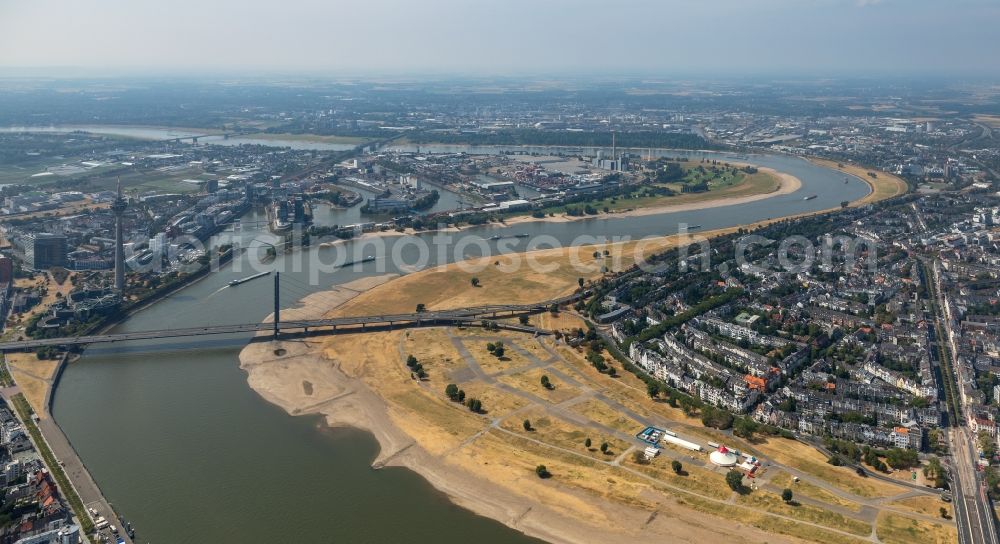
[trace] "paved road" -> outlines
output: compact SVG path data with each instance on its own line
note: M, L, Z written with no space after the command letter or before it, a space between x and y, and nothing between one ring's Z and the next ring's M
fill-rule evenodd
M960 544L1000 544L991 503L976 463L977 449L975 443L975 438L969 429L963 425L964 420L956 418L948 434L950 445L952 467L951 482L953 487L956 519L959 531ZM959 363L956 356L958 352L952 327L952 316L949 303L943 289L939 261L935 259L931 268L933 286L938 307L938 313L935 317L947 337L939 340L945 342L949 349L947 354L953 375L957 377ZM965 412L969 404L960 383L952 383L957 388L958 400L955 408ZM943 379L953 379L950 375Z
M965 427L954 427L949 434L952 451L954 498L956 519L958 523L960 544L999 544L998 537L991 505L986 494L984 485L975 466L976 449L973 445L971 433Z

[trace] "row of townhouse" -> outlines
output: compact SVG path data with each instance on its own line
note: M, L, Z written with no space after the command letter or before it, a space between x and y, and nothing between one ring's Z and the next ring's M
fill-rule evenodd
M870 308L865 304L853 301L841 299L827 293L823 294L811 297L809 301L813 306L838 312L861 316L867 316Z
M660 340L652 341L659 351L645 347L636 341L630 346L629 357L637 365L656 378L707 403L718 406L737 413L746 413L757 401L760 395L759 391L751 387L739 376L688 348L669 335ZM722 386L711 385L709 381L720 384Z
M769 358L725 341L714 338L706 332L689 325L683 327L686 342L695 350L704 353L708 353L720 356L728 363L741 369L746 373L759 377L767 377L773 374L771 362Z
M836 393L835 388L823 393L799 386L787 386L782 390L785 395L796 400L797 412L825 417L831 414L842 414L854 413L869 417L875 418L880 425L897 425L915 422L932 427L940 424L940 411L936 408L914 408L899 404L883 403L851 398Z
M808 308L808 312L811 319L815 322L826 328L828 333L835 327L843 327L852 329L863 326L870 325L870 320L865 317L813 306Z
M926 331L921 331L917 335L914 328L908 328L899 330L900 334L892 337L890 341L880 343L878 347L880 354L907 361L912 364L916 364L920 378L921 384L934 384L936 380L930 358Z
M756 389L752 389L739 380L731 379L726 388L720 388L704 383L699 383L698 390L699 398L703 401L737 413L744 414L750 411L761 395Z
M992 335L1000 335L1000 316L978 315L969 314L965 318L961 324L961 329L964 333L967 331L979 332Z
M830 426L830 434L839 438L881 446L889 446L904 449L911 449L919 451L923 449L924 435L923 429L916 425L899 425L889 429L854 423L836 423Z
M863 372L873 377L881 380L900 389L904 390L916 396L926 398L933 398L937 396L937 387L933 375L930 371L929 364L926 375L922 367L920 373L922 381L920 382L909 378L899 373L886 368L876 363L873 357L869 357L861 368Z
M993 413L984 409L973 409L968 410L968 425L973 433L985 432L995 438L998 436L997 424L993 417Z
M658 348L667 360L679 366L687 368L688 373L698 379L708 376L712 376L727 380L732 375L732 371L689 348L670 334L666 334L662 338L655 341Z
M910 396L895 387L877 382L867 383L850 380L837 380L836 385L837 391L841 394L850 397L877 402L900 401L904 401Z
M889 299L899 290L895 285L885 285L890 278L884 275L875 276L874 281L882 285L872 285L873 278L860 273L853 282L848 280L849 285L841 288L839 292L844 295L849 295L853 296L862 295L868 299L867 305L872 309L880 303ZM892 276L891 280L894 284L896 279Z
M987 334L979 332L970 333L964 331L958 339L959 345L959 351L974 354L981 354L989 357L1000 358L1000 335L996 334Z
M692 320L693 324L701 328L714 331L722 335L739 340L743 340L755 345L760 346L776 348L781 348L790 345L791 341L760 333L747 327L725 321L715 317L700 317Z
M917 450L922 450L924 433L920 426L915 424L897 426L889 428L874 426L862 423L840 422L813 416L814 417L800 417L798 421L799 432L820 436L827 435L837 438L871 445L877 447L892 447Z

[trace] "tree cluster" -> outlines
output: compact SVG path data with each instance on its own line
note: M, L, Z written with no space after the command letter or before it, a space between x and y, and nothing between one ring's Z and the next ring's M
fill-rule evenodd
M428 376L425 370L422 365L413 354L407 356L406 363L407 366L411 371L418 379L424 379Z
M466 395L464 391L458 388L457 384L448 384L445 389L445 393L448 398L454 402L464 403Z
M503 358L505 354L505 347L502 341L499 341L495 343L487 343L487 351L492 354L499 359Z

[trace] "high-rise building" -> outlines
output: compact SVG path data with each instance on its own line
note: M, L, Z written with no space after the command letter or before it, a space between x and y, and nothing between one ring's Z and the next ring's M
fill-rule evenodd
M617 151L616 138L615 131L612 131L612 158L613 160L617 160Z
M123 216L124 212L127 207L127 203L122 195L120 177L117 183L117 194L115 200L112 202L111 209L115 217L115 267L114 271L115 275L115 289L120 292L124 291L125 285L125 265L123 241Z
M24 252L24 259L27 266L35 270L44 270L56 266L65 266L67 262L67 241L66 236L49 233L35 233L26 235L23 240Z
M0 255L0 284L12 282L14 273L13 260L6 256Z
M630 158L631 158L629 153L623 153L617 157L617 171L627 171L629 168Z
M161 232L149 239L149 249L156 255L161 255L167 250L167 236L165 232Z

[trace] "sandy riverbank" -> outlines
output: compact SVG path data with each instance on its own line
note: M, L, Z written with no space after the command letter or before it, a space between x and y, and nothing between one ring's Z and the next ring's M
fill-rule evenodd
M657 205L633 209L627 211L604 213L593 216L572 216L564 215L541 218L536 218L529 216L518 216L504 220L507 226L533 222L567 222L598 218L612 218L635 217L667 213L690 211L743 204L792 193L800 189L802 185L801 179L786 173L778 172L770 168L758 167L759 171L767 173L775 177L778 182L777 188L767 192L742 196L714 198L695 202Z
M476 513L499 521L525 533L552 542L633 542L636 536L584 525L577 520L547 506L498 486L468 470L430 452L398 425L398 418L388 404L360 378L349 376L341 370L339 362L328 360L316 352L316 346L307 342L254 343L241 353L241 367L248 372L248 381L254 390L292 415L322 414L329 426L348 426L372 432L380 446L380 451L373 463L373 467L390 466L406 467L418 473L437 489L447 494L453 502ZM640 528L650 515L637 513L613 503L598 504L591 505L613 513L625 524ZM691 539L685 538L676 541L698 541L719 538L721 531L695 530ZM663 523L656 524L654 533L666 538L673 530ZM275 349L286 349L286 354L280 357L273 354ZM758 538L757 541L783 542L779 539ZM710 517L705 516L706 527L711 527ZM681 528L676 534L688 533Z
M673 542L701 542L717 540L739 533L743 542L780 543L796 541L683 507L683 502L667 493L651 492L641 503L659 505L655 510L627 505L587 490L559 483L559 479L541 481L519 464L505 461L504 443L489 435L490 428L469 428L466 422L457 422L457 428L426 427L415 407L398 403L409 396L384 398L386 388L374 387L372 382L386 383L388 389L413 388L412 380L396 380L367 366L386 368L382 364L398 358L397 343L405 341L404 331L360 337L338 337L338 341L349 344L341 354L328 356L321 341L262 342L250 345L239 356L251 388L292 415L321 414L329 426L348 426L372 432L381 449L372 466L403 466L416 472L460 506L546 541L562 543L630 543L641 537ZM565 471L557 462L548 461L553 470ZM430 402L429 410L440 410L439 403ZM467 411L453 409L463 418ZM608 477L609 491L616 484Z
M376 468L389 465L406 467L420 474L459 505L533 535L555 542L587 542L595 533L591 530L583 531L575 520L558 515L542 504L537 504L497 487L469 472L449 465L423 447L400 427L389 403L358 375L350 375L344 366L359 368L361 361L341 362L324 357L322 341L293 341L251 343L240 354L241 368L247 372L249 385L265 399L287 411L291 415L322 414L329 426L348 426L372 432L381 449L373 464ZM330 294L333 298L315 294L303 300L297 308L282 311L296 312L296 316L315 318L335 312L360 295L388 282L392 275L365 278L337 286ZM602 540L616 542L611 533L602 535Z
M809 161L819 166L844 173L857 178L869 186L870 192L867 196L851 203L851 207L862 206L904 194L908 191L909 187L905 180L895 175L882 171L876 171L849 163L840 163L826 159L807 157ZM867 174L873 171L877 177L873 178Z
M461 506L550 542L632 542L637 538L657 537L677 542L700 542L739 532L746 542L788 542L792 540L685 508L672 495L649 491L642 501L647 508L635 507L576 487L521 474L521 468L505 467L507 453L490 445L497 437L485 436L492 429L471 426L467 420L458 420L441 435L440 427L421 424L422 410L440 410L434 399L413 398L413 380L396 378L386 370L397 367L410 332L396 332L291 341L251 343L240 354L241 366L248 374L248 384L263 397L293 415L322 414L330 426L351 426L372 432L382 448L373 465L403 466L415 471ZM337 287L332 293L311 295L289 314L306 317L375 313L384 310L409 308L415 300L425 301L430 310L468 303L466 272L456 263L393 279L388 276L358 280ZM505 256L502 264L477 273L486 288L481 291L481 303L518 297L531 298L575 289L578 269L545 274L527 273L509 286L494 278L514 256ZM544 264L569 258L572 251L586 259L593 247L576 249L562 248L537 251L532 257ZM643 251L656 251L677 242L677 237L660 237ZM627 254L635 242L608 246L613 253ZM448 345L443 332L432 344ZM598 277L601 267L596 267L585 277ZM654 516L648 508L649 503L660 505ZM460 409L457 418L475 417Z
M770 168L758 167L759 170L775 177L777 181L777 188L767 192L741 196L721 197L692 202L667 204L632 209L625 211L613 211L596 215L570 216L565 214L553 216L537 217L522 215L505 218L502 223L491 223L483 225L472 225L460 227L449 227L419 231L408 228L403 231L391 231L367 233L357 238L324 242L319 247L331 247L354 241L369 239L375 237L413 235L424 233L454 233L477 227L505 227L533 223L564 223L594 219L623 218L690 211L743 204L793 193L801 189L802 183L800 179L787 173L778 172Z

